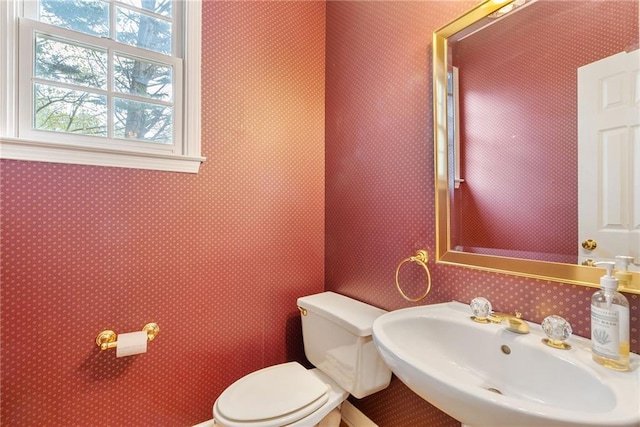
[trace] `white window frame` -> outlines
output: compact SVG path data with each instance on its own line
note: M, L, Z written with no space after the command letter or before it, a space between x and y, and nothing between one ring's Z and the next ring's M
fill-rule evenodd
M31 37L30 30L47 28L47 24L29 22L22 17L26 0L0 0L0 159L7 159L134 168L180 172L197 173L200 165L205 159L201 154L200 141L201 127L200 123L201 111L201 0L183 0L184 46L182 50L182 67L176 67L175 72L182 73L182 86L175 91L174 119L182 128L181 135L174 135L174 144L169 145L129 142L125 145L106 144L103 138L87 137L49 132L21 131L20 121L31 120L30 106L26 109L20 99L31 95L30 85L20 84L20 73L24 69L31 69L32 50L21 52L19 48L19 37ZM103 47L110 48L114 41L105 38ZM65 34L67 30L56 28L57 34ZM122 52L124 48L120 44L117 49Z

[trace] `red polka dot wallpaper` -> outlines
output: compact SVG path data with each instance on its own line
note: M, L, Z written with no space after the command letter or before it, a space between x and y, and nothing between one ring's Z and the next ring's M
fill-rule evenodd
M488 298L497 310L509 312L520 311L523 317L538 323L551 314L563 315L571 324L576 335L590 335L590 299L595 289L434 264L435 241L432 96L431 83L431 34L477 2L327 2L326 149L326 172L325 279L327 288L390 310L409 306L456 300L467 303L477 295ZM395 378L390 388L360 400L352 398L352 402L380 426L460 426L457 422L420 399ZM409 303L402 298L395 285L395 266L420 249L427 249L432 257L428 263L433 281L430 294L420 303ZM400 282L408 296L420 296L426 287L425 273L419 266L408 264L401 269ZM640 351L640 295L628 295L631 307L632 349Z
M212 418L213 401L228 385L253 370L290 360L304 360L296 298L324 290L324 77L325 5L321 2L208 2L203 3L202 78L202 130L204 162L198 175L138 170L12 161L0 163L2 263L1 308L1 426L190 426ZM137 331L154 320L161 330L142 355L116 358L115 349L101 352L95 343L96 335L107 328L122 333Z
M203 165L197 175L139 170L13 161L0 161L1 313L1 426L190 426L212 418L212 403L228 385L253 370L291 360L305 361L296 298L329 289L389 310L410 306L395 289L394 274L398 262L424 248L433 256L435 240L431 88L431 33L477 3L473 1L208 1L203 1L202 92ZM538 322L551 313L566 317L580 336L589 334L589 300L594 289L439 265L431 258L432 291L420 305L485 296L501 311L521 310L524 318ZM388 389L353 403L381 427L458 426L457 422L428 404L394 378ZM96 335L106 328L121 333L137 331L150 321L158 322L161 331L144 354L116 359L114 350L101 351L95 344ZM416 296L424 290L424 270L408 263L400 275L407 294ZM640 295L628 295L631 307L632 351L640 352Z

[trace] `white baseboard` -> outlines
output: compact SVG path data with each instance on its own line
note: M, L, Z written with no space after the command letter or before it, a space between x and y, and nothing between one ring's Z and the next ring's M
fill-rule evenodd
M341 411L342 419L349 427L379 427L374 423L365 415L352 404L348 401L344 401L342 405Z

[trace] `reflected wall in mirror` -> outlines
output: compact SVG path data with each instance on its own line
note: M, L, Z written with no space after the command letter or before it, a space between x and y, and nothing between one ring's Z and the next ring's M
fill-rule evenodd
M436 130L437 250L439 261L563 282L596 285L604 270L575 265L590 256L606 257L603 247L590 251L580 246L578 202L579 185L578 114L578 69L606 57L638 49L638 1L538 1L523 5L498 19L486 18L503 7L505 2L486 1L434 34L434 106ZM640 199L640 144L640 126L636 123L628 127L625 145L628 155L618 152L620 164L617 184L630 205L619 220L630 230L627 236L616 240L629 243L621 252L607 255L632 255L640 265ZM640 275L635 273L633 285L640 289ZM631 87L620 96L631 97ZM636 116L639 108L637 98L634 105Z

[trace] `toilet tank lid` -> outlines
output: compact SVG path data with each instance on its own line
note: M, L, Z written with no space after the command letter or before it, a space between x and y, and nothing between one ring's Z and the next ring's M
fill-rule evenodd
M324 292L318 294L302 297L297 300L298 306L307 310L313 312L339 324L357 336L367 336L371 335L372 325L375 319L387 311L381 309L334 292Z

